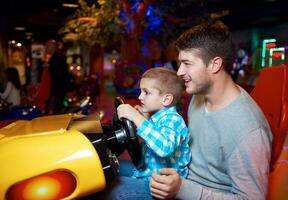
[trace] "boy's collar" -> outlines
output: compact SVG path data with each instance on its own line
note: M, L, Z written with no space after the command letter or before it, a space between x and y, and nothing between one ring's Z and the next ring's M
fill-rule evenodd
M153 121L156 120L156 121L160 119L157 119L164 116L162 115L164 115L169 111L176 111L176 106L174 105L175 106L165 107L164 107L160 110L156 112L152 115L150 119Z

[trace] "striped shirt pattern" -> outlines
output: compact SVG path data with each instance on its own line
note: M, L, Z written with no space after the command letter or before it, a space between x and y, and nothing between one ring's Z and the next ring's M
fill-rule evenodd
M188 165L191 160L191 153L189 143L190 145L191 136L183 118L177 113L175 105L174 107L165 108L155 113L149 120L145 120L137 130L137 134L141 137L142 141L142 149L143 159L145 159L145 168L141 171L135 170L132 175L137 178L149 178L151 175L153 170L157 172L161 168L175 168L181 176L185 178L188 173Z

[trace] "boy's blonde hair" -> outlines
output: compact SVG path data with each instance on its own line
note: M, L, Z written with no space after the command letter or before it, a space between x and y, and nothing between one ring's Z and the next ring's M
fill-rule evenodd
M142 75L142 79L145 78L149 78L153 79L158 83L153 87L159 90L160 94L165 94L169 93L173 95L173 100L171 104L171 105L175 105L179 100L182 94L183 88L183 80L179 77L177 75L176 71L166 68L162 67L158 67L156 68L152 68L148 70Z

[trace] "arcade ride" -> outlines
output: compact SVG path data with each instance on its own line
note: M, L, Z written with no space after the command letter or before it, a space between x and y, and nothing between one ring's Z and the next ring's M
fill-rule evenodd
M68 114L36 118L30 121L17 121L8 125L0 130L0 199L71 199L85 197L103 190L116 174L118 166L117 156L126 148L134 164L139 170L142 166L141 159L141 152L133 124L127 120L120 121L116 115L111 126L101 124L99 116L89 116ZM272 200L282 200L287 199L288 183L288 147L288 67L284 65L276 67L263 68L251 95L263 111L270 125L273 135L272 156L267 199ZM117 97L114 103L116 107L124 101Z
M126 148L134 164L138 169L142 167L141 158L141 149L136 134L136 130L134 124L130 121L125 119L119 120L116 114L112 125L101 125L99 115L93 115L88 116L73 114L47 116L36 118L30 121L20 120L14 122L0 129L0 199L15 200L48 199L73 199L83 197L103 190L106 186L117 174L118 166L117 156ZM115 106L120 105L124 101L117 97L115 100Z

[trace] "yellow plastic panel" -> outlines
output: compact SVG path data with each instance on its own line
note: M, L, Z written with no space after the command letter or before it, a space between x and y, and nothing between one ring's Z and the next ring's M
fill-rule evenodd
M60 170L65 170L71 172L77 180L77 186L75 190L67 199L71 199L100 191L104 189L106 184L101 162L96 151L88 139L81 133L75 130L65 131L61 133L58 132L46 134L38 134L12 137L8 140L0 140L0 199L4 199L7 190L13 185L29 178L50 172Z

